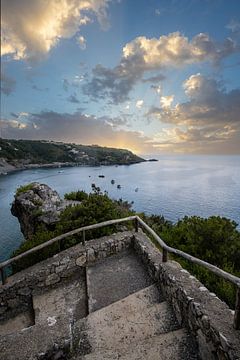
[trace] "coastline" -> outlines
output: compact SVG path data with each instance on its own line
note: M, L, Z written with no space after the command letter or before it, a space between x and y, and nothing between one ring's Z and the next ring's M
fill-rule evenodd
M77 167L84 166L88 167L101 166L116 166L127 165L127 166L135 164L140 163L140 162L132 162L128 164L111 163L107 164L86 164L71 162L62 162L46 163L26 164L20 164L16 166L13 165L9 163L4 159L0 159L0 176L7 175L14 172L32 169L47 168L51 168L72 167ZM141 161L141 162L145 162L146 160Z

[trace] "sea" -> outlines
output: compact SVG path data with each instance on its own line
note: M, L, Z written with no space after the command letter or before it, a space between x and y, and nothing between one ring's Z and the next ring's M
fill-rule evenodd
M91 193L91 184L95 183L103 191L107 191L110 197L116 199L121 198L133 203L134 210L148 214L162 215L167 219L175 222L185 216L195 215L205 217L216 215L229 218L240 224L240 156L210 156L187 155L183 156L153 156L159 160L155 162L147 162L126 166L74 167L50 168L43 168L20 171L0 176L0 262L8 258L24 239L17 219L12 215L10 210L16 189L20 186L35 181L46 184L58 191L61 196L68 192L81 189ZM116 180L113 185L110 180Z

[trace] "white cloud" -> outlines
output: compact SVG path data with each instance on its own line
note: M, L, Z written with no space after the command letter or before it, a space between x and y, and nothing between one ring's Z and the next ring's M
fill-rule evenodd
M163 128L161 132L154 137L156 143L155 146L166 146L170 149L179 149L184 152L188 151L206 153L240 153L240 88L227 92L224 88L222 83L210 78L207 78L198 73L189 77L183 84L184 91L189 98L188 101L172 106L170 99L168 103L162 96L161 103L162 107L154 107L150 109L146 115L160 120L161 123L168 124L168 128Z
M30 0L3 0L1 5L2 15L2 42L1 55L10 55L15 59L24 59L28 58L34 60L38 59L48 53L57 43L62 38L70 38L78 32L80 27L92 21L94 14L103 27L107 22L106 10L109 0Z
M79 36L77 39L77 41L81 49L84 50L86 49L86 40L83 36Z
M144 103L144 101L143 100L139 100L137 101L136 102L136 108L141 109Z
M174 100L174 95L171 95L167 96L162 96L161 95L160 102L162 108L167 108L171 107L171 105Z
M138 37L124 46L123 51L123 59L133 59L137 57L139 59L146 70L157 69L166 66L172 66L176 67L208 60L215 62L221 60L221 58L230 54L236 50L236 44L229 38L222 44L218 44L211 39L208 34L200 33L194 37L191 41L180 33L178 31L167 35L160 36L159 38L153 38L149 39L144 36Z
M92 72L93 77L83 88L84 93L94 98L111 98L115 104L126 101L130 92L136 83L141 80L144 82L159 82L165 78L162 74L146 79L143 78L145 73L151 71L161 71L166 68L172 67L179 68L190 64L208 61L214 64L218 63L225 57L239 50L233 40L229 38L222 43L218 43L213 40L206 34L200 33L190 40L178 32L174 32L167 35L160 36L159 38L148 38L141 36L128 43L123 47L122 54L119 64L112 69L107 68L101 65L97 65Z

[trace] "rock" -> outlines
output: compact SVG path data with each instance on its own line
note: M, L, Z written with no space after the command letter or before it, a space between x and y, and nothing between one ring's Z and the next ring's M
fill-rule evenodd
M87 254L82 254L81 256L76 259L76 265L80 267L84 266L85 265L87 260L86 255Z
M53 230L56 224L59 220L60 214L63 209L68 205L72 204L72 201L62 200L57 192L53 190L45 184L41 184L36 182L31 184L27 187L25 191L19 192L16 193L11 209L12 214L17 217L20 223L22 233L23 233L26 238L30 238L36 231L36 230L40 225L47 230Z

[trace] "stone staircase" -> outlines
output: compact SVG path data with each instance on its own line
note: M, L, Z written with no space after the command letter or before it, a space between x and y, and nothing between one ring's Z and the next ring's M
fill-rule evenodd
M129 231L89 241L86 246L79 244L9 278L9 282L0 289L0 310L5 311L0 322L0 359L8 360L133 360L202 359L206 360L223 359L235 360L240 359L239 346L240 342L239 331L235 331L232 326L233 315L229 308L211 293L176 262L170 261L163 263L160 253L143 233L133 234Z
M155 284L149 285L152 281L145 270L142 264L132 251L126 251L87 268L87 272L89 299L88 301L89 315L75 324L75 348L76 354L71 360L89 360L120 359L124 360L141 359L198 359L198 351L195 342L185 329L180 328L170 305L164 300Z

